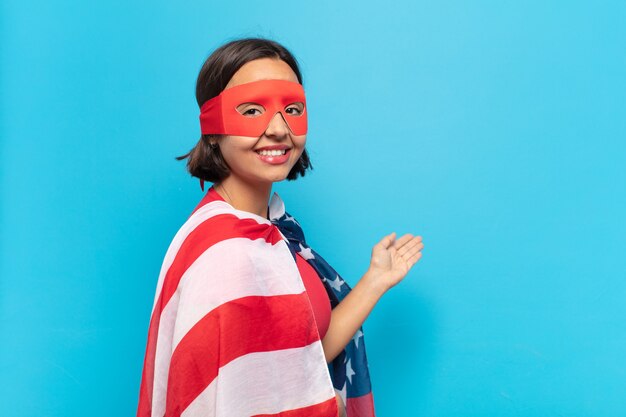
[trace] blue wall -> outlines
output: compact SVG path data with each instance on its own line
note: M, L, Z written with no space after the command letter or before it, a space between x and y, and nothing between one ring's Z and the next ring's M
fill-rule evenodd
M626 416L626 37L626 7L623 2L427 2L406 0L395 2L218 2L5 1L0 5L1 176L0 401L3 416L127 416L135 413L148 325L158 271L169 242L203 194L175 157L193 147L199 135L193 85L201 64L213 49L231 38L256 35L274 38L293 50L302 65L310 112L308 145L315 170L303 179L274 186L304 227L310 244L354 285L368 265L371 248L384 234L410 232L424 236L424 256L402 283L385 295L364 326L378 416Z

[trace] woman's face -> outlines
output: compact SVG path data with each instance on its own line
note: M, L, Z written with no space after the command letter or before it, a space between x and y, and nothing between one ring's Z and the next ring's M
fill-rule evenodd
M284 180L303 152L306 141L306 135L293 135L280 113L276 113L272 118L265 131L260 137L234 136L228 135L224 136L218 141L222 155L232 171L226 181L242 181L253 184L266 183L271 183ZM234 75L224 89L255 81L269 79L285 80L294 82L298 82L297 76L287 63L279 59L269 58L262 58L245 63ZM262 106L244 103L237 108L240 113L252 117L263 111ZM286 149L286 155L262 155L259 150L267 147ZM297 112L302 110L302 106L291 105L284 111L289 112Z

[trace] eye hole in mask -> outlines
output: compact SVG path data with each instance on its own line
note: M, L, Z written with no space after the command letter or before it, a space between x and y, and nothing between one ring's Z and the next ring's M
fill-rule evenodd
M202 134L221 134L258 137L264 133L274 115L280 113L293 135L304 135L307 131L307 120L306 101L302 85L296 82L281 80L262 80L239 85L225 90L219 95L205 102L201 108L200 121Z
M266 111L264 107L257 103L244 103L237 106L237 111L242 115L246 117L258 117L262 115ZM301 116L304 112L304 103L298 102L290 105L283 109L281 113L290 115L296 117Z

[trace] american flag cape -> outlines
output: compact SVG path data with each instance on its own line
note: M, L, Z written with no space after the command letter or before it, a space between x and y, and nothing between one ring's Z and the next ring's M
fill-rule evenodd
M159 277L151 316L137 412L138 417L188 416L195 417L271 417L337 416L336 391L343 397L348 417L374 417L374 408L362 329L358 331L343 352L331 363L327 365L311 305L295 262L295 252L299 252L319 274L334 308L351 289L317 253L307 246L300 225L285 211L284 204L276 192L272 195L269 208L270 220L252 213L234 209L211 187L175 236L166 253Z

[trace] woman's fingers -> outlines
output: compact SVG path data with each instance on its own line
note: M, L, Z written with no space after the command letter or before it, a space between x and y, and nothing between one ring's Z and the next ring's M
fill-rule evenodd
M404 256L422 242L422 240L421 236L417 236L407 241L402 247L398 248L398 253L400 256Z
M393 245L397 250L401 248L403 246L413 238L413 235L409 234L405 234L405 235L397 239L396 240Z
M421 258L422 254L421 250L408 259L407 264L408 262L409 267L411 267Z
M387 250L391 250L392 257L399 256L408 264L409 268L421 257L421 251L424 246L421 236L415 236L409 233L406 234L401 237L396 239L396 233L393 232L382 239L378 244L378 246Z
M420 241L408 250L401 255L401 257L406 263L409 269L419 260L422 255L421 251L425 245Z
M410 259L418 254L421 254L422 249L424 248L424 244L420 241L419 243L406 253L404 256L405 259L410 260Z

